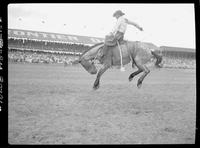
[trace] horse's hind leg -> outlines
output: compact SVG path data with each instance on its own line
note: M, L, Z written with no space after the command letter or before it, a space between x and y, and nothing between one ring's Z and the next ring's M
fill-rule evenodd
M150 71L145 65L142 65L138 64L137 67L143 71L143 75L138 79L137 87L140 88L144 79L148 74Z
M138 70L130 75L129 77L129 81L131 81L133 78L135 76L142 72L144 72L142 76L138 79L137 87L140 88L144 79L146 76L150 71L145 65L141 64L140 60L136 58L135 61L135 65L137 66Z
M133 78L135 76L142 72L142 69L138 69L138 70L131 74L130 73L129 80L130 82Z
M138 69L139 70L135 72L135 75L134 73L130 75L130 77L134 76L139 73L143 72L142 76L138 79L137 86L139 88L140 88L144 79L150 71L142 62L140 58L139 57L135 57L134 62L135 60L135 65L136 65Z
M128 79L129 79L129 82L132 81L133 77L134 77L143 71L142 70L142 69L137 68L139 69L131 74L130 75ZM136 64L134 60L133 61L133 57L131 57L132 61L132 67L133 69Z

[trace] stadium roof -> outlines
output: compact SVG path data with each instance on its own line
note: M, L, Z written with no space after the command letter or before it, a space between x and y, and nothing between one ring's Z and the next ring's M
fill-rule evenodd
M70 43L83 44L93 45L97 43L105 41L103 40L105 39L94 37L82 36L66 34L51 33L47 32L32 31L28 30L10 29L8 29L8 38L24 39L31 40L45 41L52 42Z
M189 48L175 47L164 46L160 46L161 49L165 51L172 52L188 52L186 53L190 52L188 53L194 53L195 51L195 49Z

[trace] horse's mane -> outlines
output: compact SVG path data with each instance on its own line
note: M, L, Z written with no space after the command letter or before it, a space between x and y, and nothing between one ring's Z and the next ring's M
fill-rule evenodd
M103 44L103 42L99 42L101 43L98 43L92 46L87 50L83 52L80 56L81 57L87 52L93 48L101 44Z

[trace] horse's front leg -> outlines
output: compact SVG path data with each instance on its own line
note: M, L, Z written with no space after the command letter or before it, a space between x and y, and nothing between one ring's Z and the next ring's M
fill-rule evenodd
M95 90L99 88L100 80L101 75L110 67L108 66L103 66L98 72L96 79L94 83L93 88Z

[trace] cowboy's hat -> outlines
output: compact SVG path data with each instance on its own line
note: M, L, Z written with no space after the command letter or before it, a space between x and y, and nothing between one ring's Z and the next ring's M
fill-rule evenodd
M114 18L116 15L119 15L122 16L126 14L121 11L121 10L117 10L113 15Z

